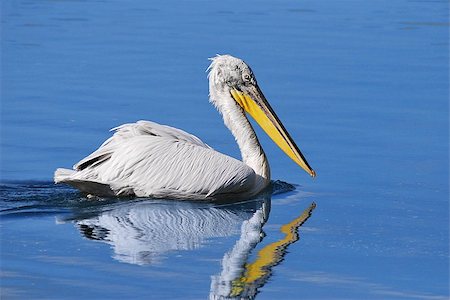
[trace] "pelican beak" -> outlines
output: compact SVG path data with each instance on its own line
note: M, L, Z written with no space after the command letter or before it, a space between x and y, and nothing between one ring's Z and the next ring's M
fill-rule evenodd
M234 99L262 128L277 145L293 160L309 174L314 178L316 175L315 171L311 168L303 155L269 104L262 92L256 84L242 87L242 90L232 89L231 94Z

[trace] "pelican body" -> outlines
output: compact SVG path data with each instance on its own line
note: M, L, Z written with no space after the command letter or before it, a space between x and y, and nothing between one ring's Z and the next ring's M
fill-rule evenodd
M216 151L195 136L176 128L148 121L139 121L135 123L122 125L113 129L114 134L94 152L73 166L74 170L56 169L54 179L56 183L66 183L87 194L101 196L128 196L183 199L210 200L232 198L238 200L254 196L266 188L270 183L270 170L267 158L245 113L253 117L256 121L280 148L295 162L314 178L315 173L306 160L263 95L249 66L243 60L227 55L212 57L208 72L210 101L222 115L224 122L235 138L241 153L242 161L236 159Z

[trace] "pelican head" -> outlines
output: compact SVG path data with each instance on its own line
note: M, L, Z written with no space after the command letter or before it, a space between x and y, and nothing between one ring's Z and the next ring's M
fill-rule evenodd
M228 55L219 55L211 59L212 62L209 68L209 76L210 100L224 116L225 122L235 136L241 149L245 162L245 154L242 145L238 139L239 135L239 130L233 122L240 119L239 114L245 117L245 112L252 116L252 117L278 146L295 162L309 174L314 178L316 175L315 171L311 168L303 155L271 107L258 85L254 74L249 66L241 59ZM238 110L234 119L226 119ZM260 149L260 147L255 136L255 142ZM247 126L245 120L240 123Z

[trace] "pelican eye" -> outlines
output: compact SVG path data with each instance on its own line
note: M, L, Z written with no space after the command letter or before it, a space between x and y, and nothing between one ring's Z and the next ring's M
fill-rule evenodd
M244 81L249 82L251 81L251 75L246 73L246 74L243 75L243 77Z

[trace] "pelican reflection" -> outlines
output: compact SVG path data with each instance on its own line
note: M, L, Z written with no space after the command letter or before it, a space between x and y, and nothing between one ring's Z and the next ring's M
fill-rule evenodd
M256 214L264 214L264 221L267 217L270 207L270 194L267 193L253 200L235 204L225 204L221 205L195 202L156 200L125 202L118 203L111 209L86 216L80 215L74 218L81 234L88 239L100 241L110 244L114 252L113 258L119 261L133 264L144 265L160 262L169 252L193 250L201 247L211 239L230 236L239 234L241 224L249 220Z
M278 240L262 247L258 252L256 260L250 263L249 258L252 252L265 237L263 227L269 217L272 193L268 192L250 201L234 204L214 204L157 200L122 202L96 214L80 215L74 218L76 225L84 237L110 244L114 252L112 257L121 262L140 265L154 264L163 260L169 252L195 250L205 245L210 239L235 235L239 235L239 238L231 249L225 253L221 261L222 271L211 277L210 299L253 299L271 275L273 267L279 264L286 254L287 247L299 239L298 229L310 217L315 206L314 202L296 217L280 227L283 236Z

